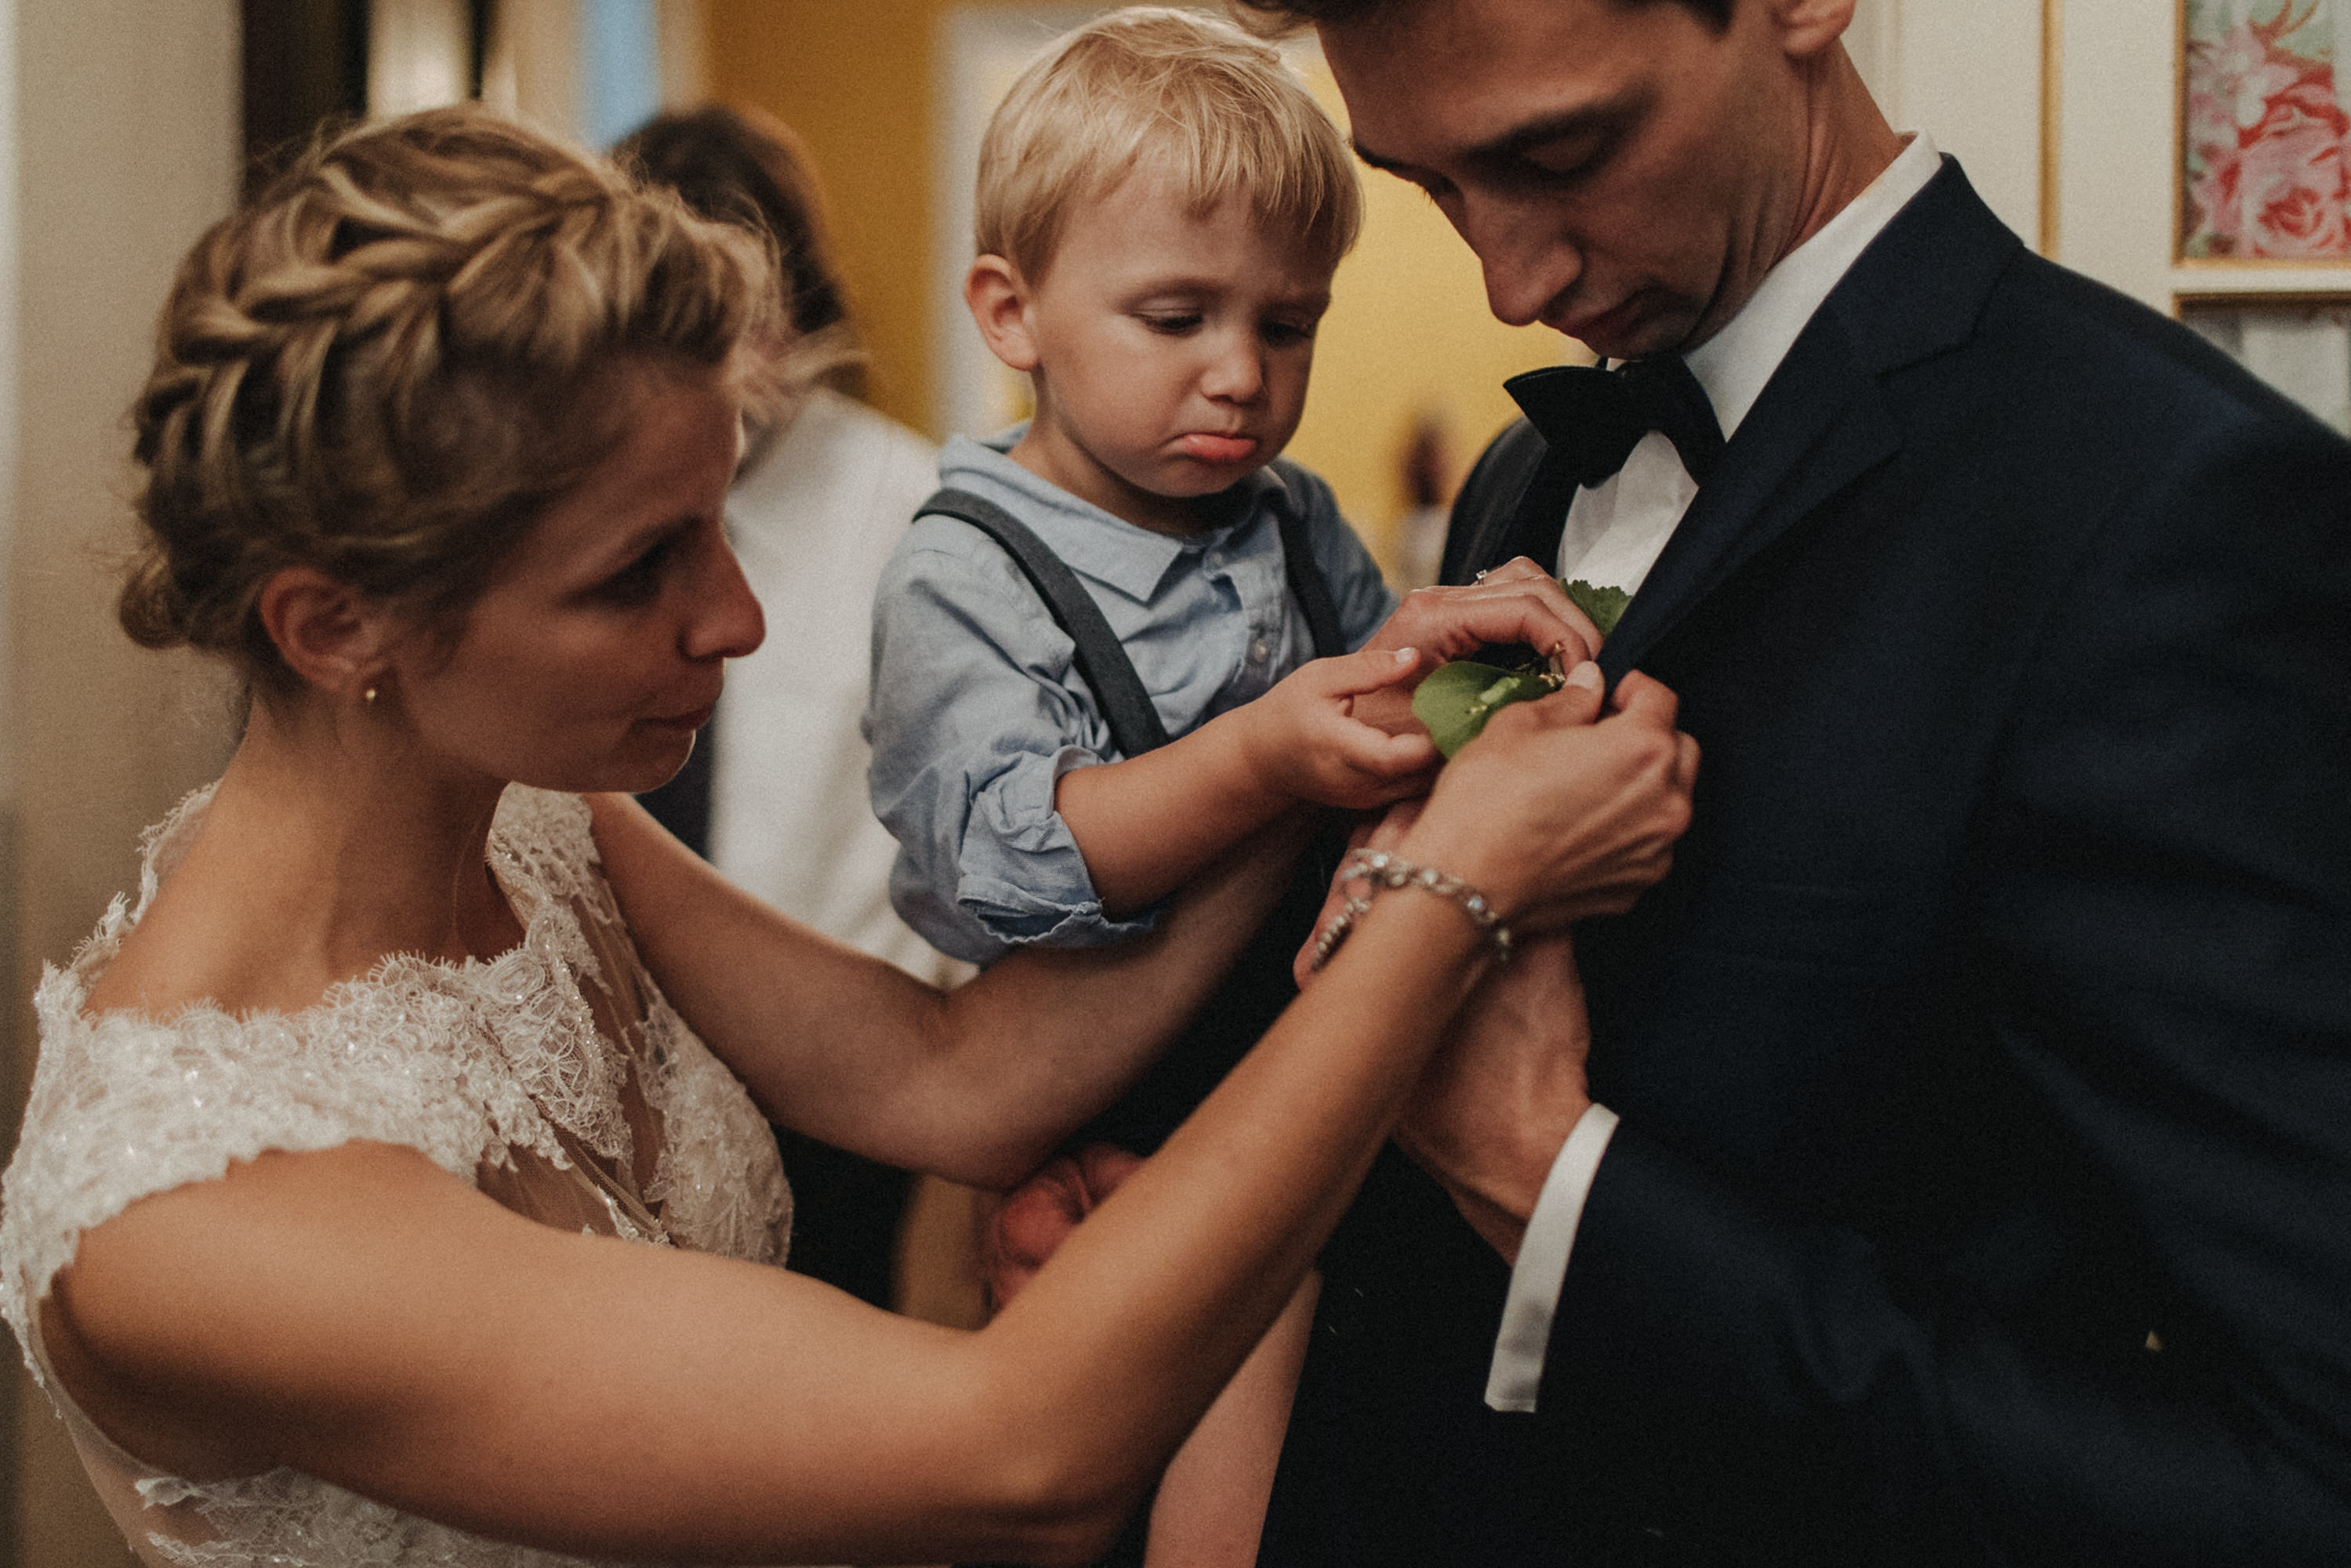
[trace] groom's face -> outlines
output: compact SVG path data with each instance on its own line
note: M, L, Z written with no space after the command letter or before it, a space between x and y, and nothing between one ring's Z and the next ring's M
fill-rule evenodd
M1364 19L1322 26L1322 45L1348 106L1354 141L1367 162L1421 185L1480 258L1492 313L1512 325L1541 321L1615 358L1694 346L1729 320L1785 248L1797 220L1807 159L1803 77L1788 49L1785 12L1803 0L1740 0L1719 31L1685 5L1602 0L1391 0Z

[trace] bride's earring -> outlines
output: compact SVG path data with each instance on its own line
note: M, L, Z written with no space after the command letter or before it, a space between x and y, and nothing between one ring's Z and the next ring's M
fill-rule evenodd
M375 705L378 700L380 693L377 685L371 684L365 688L362 695L364 704L371 707Z

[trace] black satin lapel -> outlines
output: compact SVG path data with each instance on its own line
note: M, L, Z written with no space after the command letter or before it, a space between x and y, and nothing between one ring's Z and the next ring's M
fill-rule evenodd
M1728 446L1710 483L1702 487L1604 649L1601 664L1612 683L1639 662L1708 594L1781 533L1899 449L1900 436L1874 373L1857 367L1842 331L1818 318L1791 354Z
M1490 552L1479 558L1488 569L1519 556L1530 557L1548 571L1555 571L1566 513L1578 487L1569 464L1559 455L1546 454L1510 517L1509 528L1495 539Z

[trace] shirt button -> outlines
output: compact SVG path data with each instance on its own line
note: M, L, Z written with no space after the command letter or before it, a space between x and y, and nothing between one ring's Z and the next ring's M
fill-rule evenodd
M1252 663L1264 664L1269 660L1270 652L1268 643L1263 637L1253 640L1249 647L1249 654Z

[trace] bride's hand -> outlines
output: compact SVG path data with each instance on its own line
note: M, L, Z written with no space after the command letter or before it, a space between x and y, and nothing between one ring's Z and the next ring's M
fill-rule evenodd
M1399 843L1404 858L1448 872L1484 894L1512 931L1529 936L1561 931L1587 915L1623 913L1670 868L1672 846L1687 828L1698 758L1697 742L1675 728L1678 700L1664 685L1637 673L1625 674L1606 716L1601 717L1601 672L1589 663L1570 671L1565 686L1549 697L1504 708L1444 768L1426 807Z

